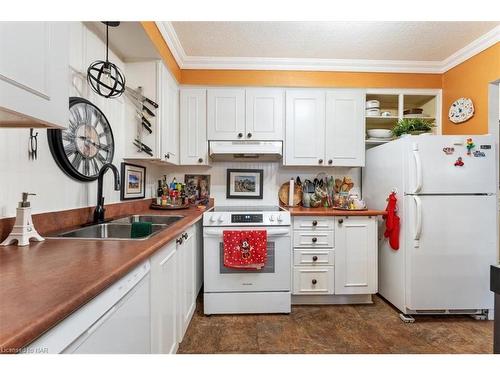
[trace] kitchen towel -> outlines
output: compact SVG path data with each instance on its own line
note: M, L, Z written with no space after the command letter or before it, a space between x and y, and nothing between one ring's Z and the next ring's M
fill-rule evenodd
M224 266L229 268L250 269L261 269L265 264L267 260L267 230L223 230Z
M384 233L384 237L389 238L389 244L393 250L398 250L399 248L400 219L396 212L397 210L397 200L396 195L393 191L387 199L388 203L386 209L387 214L383 216L385 221L386 229Z

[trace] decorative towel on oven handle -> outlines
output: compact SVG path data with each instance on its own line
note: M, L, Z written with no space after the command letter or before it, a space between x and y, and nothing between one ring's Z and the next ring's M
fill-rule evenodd
M264 267L267 260L267 230L224 230L223 233L224 257L224 266L228 268L249 269L260 269Z

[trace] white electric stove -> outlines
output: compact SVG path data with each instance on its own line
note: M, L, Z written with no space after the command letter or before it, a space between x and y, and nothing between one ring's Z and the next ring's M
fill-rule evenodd
M271 313L289 313L291 309L291 244L290 213L278 206L247 206L243 207L227 206L217 206L203 215L204 254L204 313L208 315L212 314ZM225 268L223 262L223 230L248 230L254 229L267 230L267 263L262 269L254 270Z

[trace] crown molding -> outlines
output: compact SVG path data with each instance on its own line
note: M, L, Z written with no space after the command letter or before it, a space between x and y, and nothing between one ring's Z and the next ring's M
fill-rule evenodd
M156 23L169 48L181 69L228 70L282 70L364 72L399 73L422 73L441 74L500 41L500 25L480 37L442 61L380 60L354 59L326 59L304 58L274 58L190 56L186 54L171 22L166 21Z
M500 26L498 26L478 38L442 61L442 69L441 74L449 70L458 65L466 60L490 47L499 42L500 42Z

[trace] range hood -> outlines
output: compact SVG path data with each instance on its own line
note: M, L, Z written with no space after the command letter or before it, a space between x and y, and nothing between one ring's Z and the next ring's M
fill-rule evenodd
M282 159L282 153L283 145L281 141L209 141L209 155L212 160L217 161L276 161Z

